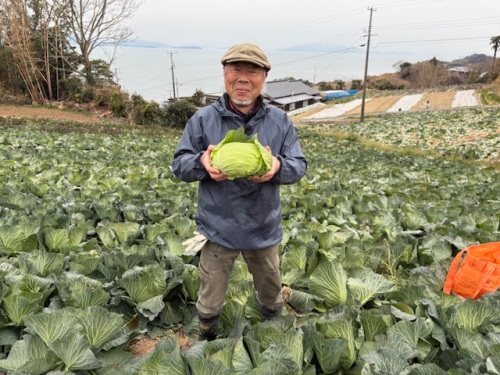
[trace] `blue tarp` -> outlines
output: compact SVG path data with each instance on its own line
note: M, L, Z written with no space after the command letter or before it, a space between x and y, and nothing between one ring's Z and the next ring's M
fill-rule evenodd
M329 101L335 99L342 98L355 95L358 93L358 90L331 90L329 91L325 91L321 92L322 96L326 97L325 98L325 101Z

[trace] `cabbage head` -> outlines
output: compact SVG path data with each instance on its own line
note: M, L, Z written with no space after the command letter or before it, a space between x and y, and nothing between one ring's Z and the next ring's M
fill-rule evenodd
M241 178L245 178L256 175L262 175L269 171L272 165L272 156L270 152L261 145L257 138L257 134L250 138L244 133L244 128L241 127L236 130L229 130L225 138L215 147L211 154L211 164L229 177L229 179Z

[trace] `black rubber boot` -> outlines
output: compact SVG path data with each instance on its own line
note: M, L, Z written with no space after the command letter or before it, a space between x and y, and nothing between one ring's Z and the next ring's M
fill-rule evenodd
M270 320L276 317L281 315L282 310L282 306L279 307L274 309L271 309L264 306L260 306L261 313L263 318L263 320Z
M208 319L198 316L199 320L199 332L200 330L199 339L201 341L205 340L212 341L216 340L218 327L219 315Z

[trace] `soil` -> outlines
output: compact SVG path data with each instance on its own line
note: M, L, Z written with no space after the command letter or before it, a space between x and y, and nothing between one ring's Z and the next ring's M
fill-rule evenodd
M404 96L402 94L397 96L391 96L375 98L371 99L365 103L365 114L374 113L379 113L384 112L391 107L400 99ZM361 113L361 109L362 108L358 107L350 111L345 114L347 116L354 115L358 115Z
M97 123L109 118L111 116L106 112L92 112L84 110L80 110L76 107L72 109L68 109L65 107L58 107L50 108L26 105L23 106L19 105L0 105L0 117L31 118L41 118L61 120L89 123Z
M306 123L310 121L326 123L337 121L347 121L353 119L357 120L361 112L361 104L341 115L336 114L331 116L327 113L332 111L333 106L329 104L322 107L317 107L312 111L303 113L292 117L292 121L297 125ZM404 111L421 111L444 110L453 108L453 104L457 91L451 89L450 91L434 92L428 92L424 93L418 102L410 108ZM365 105L365 115L378 115L386 112L401 99L405 97L404 93L403 95L385 96L371 98L367 98Z
M144 337L142 338L134 341L130 344L128 349L132 354L136 356L141 357L150 353L154 349L156 345L160 340L161 339L157 338Z
M445 92L433 92L425 93L418 103L411 108L411 111L416 111L428 109L441 110L446 109L450 109L455 95L455 91L447 91ZM400 95L398 96L378 97L366 102L365 107L365 113L383 113L393 106L396 102L405 95ZM348 115L359 115L361 110L359 107L345 114Z

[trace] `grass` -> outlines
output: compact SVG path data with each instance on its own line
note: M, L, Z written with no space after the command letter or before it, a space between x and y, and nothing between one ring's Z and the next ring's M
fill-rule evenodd
M492 92L485 92L482 90L481 89L480 95L480 99L483 104L488 105L496 105L500 104L500 96L499 96Z
M485 86L479 90L479 93L482 104L487 105L499 105L500 103L500 76L496 81L486 86Z

